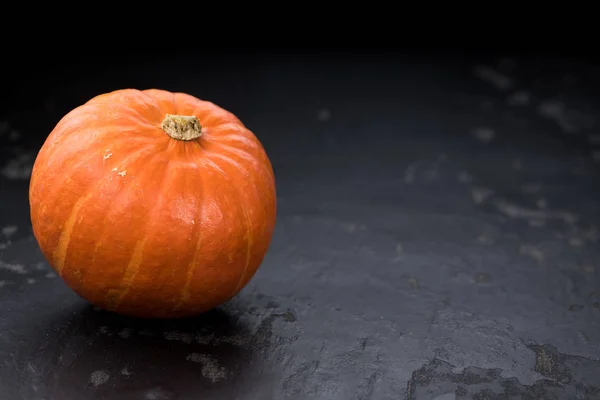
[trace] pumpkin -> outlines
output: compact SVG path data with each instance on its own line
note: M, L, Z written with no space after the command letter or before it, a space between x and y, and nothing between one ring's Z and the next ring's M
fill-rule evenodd
M66 284L77 294L100 308L122 314L146 318L165 318L191 316L214 308L236 295L255 274L268 250L276 222L276 195L274 174L265 150L255 135L232 113L212 103L186 94L154 89L146 90L123 89L100 95L71 111L61 119L46 139L35 159L29 189L30 213L34 235L45 258Z

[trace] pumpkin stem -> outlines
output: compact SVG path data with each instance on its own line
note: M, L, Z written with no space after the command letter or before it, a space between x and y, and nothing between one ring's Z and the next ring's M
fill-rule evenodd
M187 141L198 139L202 136L202 127L198 120L195 116L187 116L167 114L162 123L162 128L172 139Z

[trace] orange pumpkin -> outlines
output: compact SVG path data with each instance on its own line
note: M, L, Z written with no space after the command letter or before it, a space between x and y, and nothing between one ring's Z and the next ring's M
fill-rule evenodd
M237 294L255 274L269 247L276 220L276 198L274 174L269 160L259 140L236 116L212 103L185 94L153 89L140 91L127 88L98 96L64 116L45 141L35 160L29 190L31 220L35 238L49 263L75 293L101 308L123 314L141 317L178 317L194 315L216 307Z

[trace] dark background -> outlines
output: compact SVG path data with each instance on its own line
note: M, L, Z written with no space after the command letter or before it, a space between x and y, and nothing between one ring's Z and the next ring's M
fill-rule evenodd
M600 207L600 65L592 50L586 52L558 43L515 50L514 42L491 45L384 48L229 49L160 53L139 50L119 54L103 50L74 54L70 48L52 47L46 63L36 62L35 52L18 51L4 67L0 119L0 226L0 253L0 399L361 399L543 398L548 399L600 399ZM278 185L278 222L271 249L260 270L245 290L231 302L200 317L181 321L139 321L96 310L70 292L52 273L32 238L27 205L28 168L48 133L64 114L97 94L127 87L182 91L213 102L235 113L260 138L273 163Z

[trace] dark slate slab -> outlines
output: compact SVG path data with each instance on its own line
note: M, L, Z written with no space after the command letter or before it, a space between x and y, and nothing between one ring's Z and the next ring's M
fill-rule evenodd
M414 57L391 60L329 60L318 63L301 59L210 65L199 72L197 63L150 64L112 70L99 75L46 88L44 104L20 105L8 114L1 132L0 233L0 399L159 399L163 400L210 399L458 399L463 398L600 399L600 132L597 118L600 96L598 67L567 60L489 59L459 61ZM213 101L237 113L262 140L272 160L278 178L279 216L273 244L258 274L236 299L198 318L176 321L143 321L114 315L94 308L73 294L49 268L31 235L27 203L28 169L41 142L60 116L96 93L127 86L186 91Z

